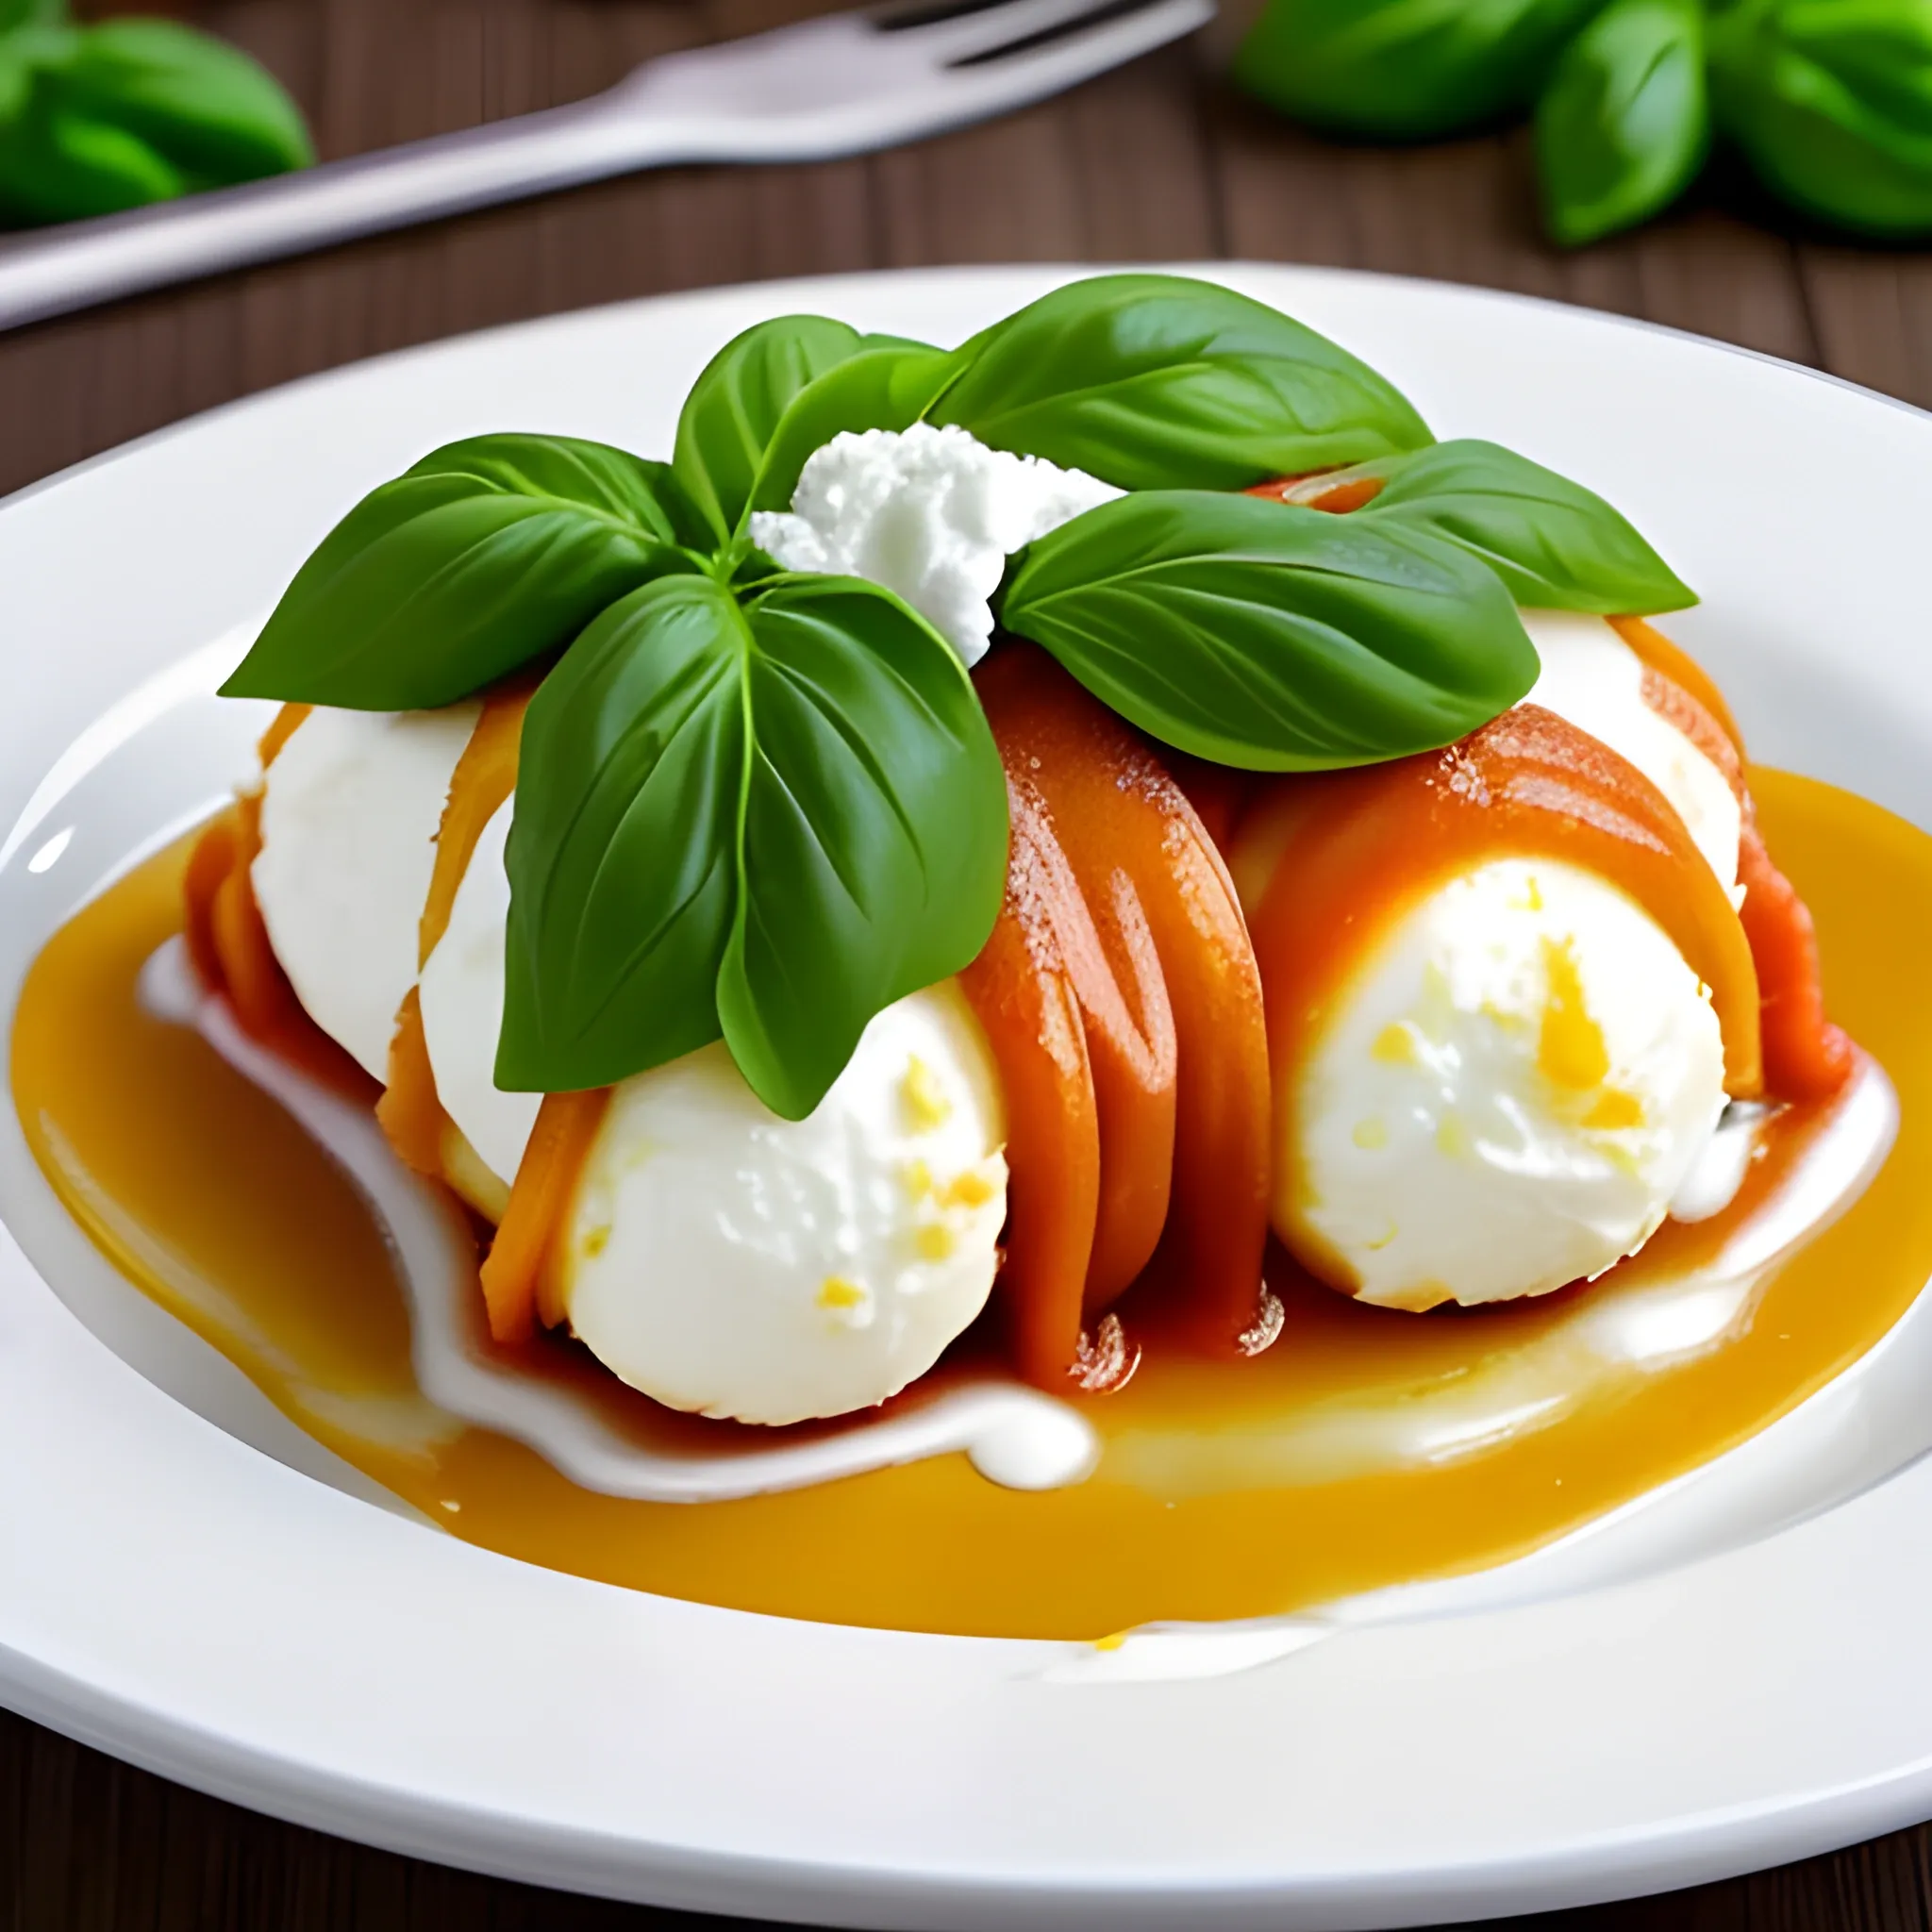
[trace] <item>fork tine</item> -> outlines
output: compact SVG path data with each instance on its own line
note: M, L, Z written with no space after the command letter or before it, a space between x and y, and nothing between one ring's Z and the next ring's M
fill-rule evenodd
M1115 0L902 0L902 8L885 17L874 16L879 28L940 65L957 65L970 59L990 59L1004 48L1031 46L1040 34L1077 28L1084 19L1104 13Z
M1051 95L1120 66L1199 28L1214 17L1216 0L1108 0L1085 17L968 57L943 70L949 86L965 91L960 103L970 114L997 112Z
M1187 30L1184 26L1169 28L1154 15L1180 10L1191 14L1190 25L1203 23L1213 11L1212 0L1185 0L1178 10L1172 0L1020 0L1015 4L985 15L972 24L982 30L972 37L974 43L948 54L944 64L957 70L1007 61L1057 47L1086 49L1098 44L1108 27L1141 20L1141 32L1158 28L1150 47ZM1124 38L1139 38L1130 31Z
M888 4L862 9L862 14L878 32L893 33L937 25L992 10L1013 4L1013 0L888 0Z

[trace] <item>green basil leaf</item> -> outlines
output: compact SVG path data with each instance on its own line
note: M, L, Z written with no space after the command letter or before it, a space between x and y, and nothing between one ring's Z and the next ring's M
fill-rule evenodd
M867 341L848 325L824 317L793 314L759 324L734 338L708 364L686 397L677 426L672 466L691 500L700 508L720 545L741 526L770 440L792 399L817 377L860 352Z
M902 431L920 419L960 366L957 356L915 343L868 348L811 381L791 399L769 441L744 509L788 510L806 459L841 432L875 429Z
M788 577L745 608L713 579L667 578L638 591L591 624L541 685L526 716L508 866L511 882L507 1004L495 1076L505 1089L560 1091L612 1083L724 1036L752 1089L780 1116L800 1119L817 1106L875 1011L967 964L989 937L1004 891L1007 805L999 758L968 678L943 640L893 596L853 579Z
M1090 510L1023 552L1003 598L1006 627L1039 642L1097 697L1158 740L1219 763L1257 770L1309 771L1374 762L1447 744L1497 715L1531 689L1539 663L1508 594L1493 572L1432 532L1393 519L1376 523L1243 495L1147 491Z
M383 710L435 707L464 697L532 659L561 648L603 608L652 577L698 568L679 539L695 519L668 468L605 445L568 438L499 434L447 444L367 496L338 525L299 571L224 693Z
M1649 219L1674 201L1700 171L1709 146L1710 118L1706 86L1703 0L1614 0L1570 44L1536 108L1535 131L1546 227L1554 240L1566 247L1585 244Z
M965 968L986 944L1003 900L1008 857L1006 784L998 752L970 680L950 644L895 597L858 580L797 576L750 605L755 650L746 691L758 753L748 775L740 866L741 904L719 983L718 1008L725 1039L753 1090L784 1118L807 1115L844 1066L867 1021L892 1001Z
M1489 120L1532 100L1563 44L1602 0L1273 0L1237 52L1232 74L1239 84L1284 114L1337 131L1404 140L1432 138Z
M137 137L62 104L58 76L78 58L82 33L65 26L27 24L0 36L0 221L12 226L110 213L181 192L186 185L178 171Z
M81 38L78 30L63 25L28 23L0 33L0 140L7 139L44 92L44 76L70 63L76 57Z
M250 57L225 42L170 20L129 18L107 21L83 30L77 58L60 75L60 97L74 109L114 124L147 142L198 186L228 185L311 164L315 154L300 111L281 85Z
M89 218L116 212L180 195L192 186L167 159L128 130L36 102L20 118L0 128L0 213L9 226Z
M0 35L25 27L59 25L66 22L69 13L64 0L0 0Z
M104 214L305 164L314 158L298 110L273 78L239 50L169 21L126 19L82 29L29 24L0 36L0 207L13 222L46 222Z
M1769 188L1802 209L1844 226L1887 238L1932 232L1932 0L1733 0L1712 10L1707 29L1713 109L1719 130L1739 147Z
M1456 440L1418 453L1319 479L1331 488L1357 475L1388 478L1368 508L1352 514L1380 525L1391 521L1427 529L1467 551L1497 574L1518 605L1613 614L1653 613L1682 608L1698 600L1626 519L1592 491L1501 446L1478 440Z
M512 890L507 946L507 994L495 1076L504 1089L564 1091L607 1084L688 1053L720 1037L715 991L737 901L736 828L741 815L746 727L735 672L748 646L743 614L730 593L708 577L660 578L614 604L585 630L539 687L523 724L516 806L506 858Z
M1097 277L1058 288L959 349L960 375L927 413L934 423L958 425L992 446L1082 470L1122 489L1230 489L1425 444L1430 433L1407 401L1379 375L1324 338L1266 306L1216 285L1175 276L1131 273Z

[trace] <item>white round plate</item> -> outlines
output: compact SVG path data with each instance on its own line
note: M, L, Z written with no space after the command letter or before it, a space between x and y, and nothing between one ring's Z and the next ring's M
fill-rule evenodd
M1932 1814L1932 1674L1924 1668L1924 1603L1932 1600L1932 1464L1919 1461L1777 1533L1605 1587L1346 1628L1257 1668L1139 1682L1068 1668L1079 1645L874 1633L726 1612L597 1585L495 1557L381 1507L165 1319L112 1302L98 1257L53 1210L8 1106L0 1153L0 1698L27 1714L174 1777L294 1820L485 1872L663 1903L869 1927L1374 1926L1520 1910L1658 1890L1802 1856ZM229 773L190 772L165 731L133 766L99 764L115 731L76 737L135 691L156 717L201 674L170 671L258 618L318 536L364 491L443 440L495 427L569 432L666 454L679 397L708 353L750 321L798 308L950 343L1075 271L1029 269L867 276L732 290L574 314L383 358L253 398L86 465L0 506L0 972L7 1005L39 941L156 823L144 798L210 799ZM1460 289L1315 270L1203 268L1327 331L1400 382L1441 434L1490 436L1591 483L1631 514L1707 600L1674 627L1724 681L1760 758L1839 782L1932 826L1932 678L1922 656L1932 424L1918 412L1784 365L1604 316ZM1894 1467L1870 1448L1840 1496Z

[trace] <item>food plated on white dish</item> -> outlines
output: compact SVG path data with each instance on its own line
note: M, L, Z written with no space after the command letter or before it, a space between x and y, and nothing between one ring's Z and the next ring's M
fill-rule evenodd
M1137 1695L1120 1678L1208 1682L1407 1599L1487 1608L1632 1526L1600 1582L1641 1578L1694 1497L1724 1496L1707 1546L1747 1541L1884 1474L1824 1456L1783 1485L1732 1476L1899 1361L1932 1255L1903 1165L1931 1055L1903 961L1932 853L1907 823L1843 789L1744 760L1750 674L1718 682L1680 611L1724 614L1682 506L1656 541L1611 502L1617 459L1533 461L1459 400L1454 435L1272 287L1141 274L1085 278L924 333L913 316L803 308L711 335L668 434L479 425L473 394L429 450L336 494L223 663L224 688L167 713L205 762L170 784L205 801L251 745L229 803L157 815L39 935L14 1013L11 1075L25 1142L68 1217L137 1289L204 1336L341 1469L467 1544L636 1599L1017 1647L1058 1696ZM66 855L25 833L10 841L41 878ZM82 771L98 783L156 727Z

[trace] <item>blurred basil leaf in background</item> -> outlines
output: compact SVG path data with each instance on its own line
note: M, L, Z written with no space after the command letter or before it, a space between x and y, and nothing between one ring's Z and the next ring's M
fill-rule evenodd
M189 185L178 168L142 139L63 98L58 77L76 57L81 35L64 26L28 25L0 37L0 225L19 226L104 214L184 193Z
M1565 42L1593 12L1602 0L1273 0L1237 53L1233 72L1239 84L1279 110L1318 126L1349 133L1407 140L1444 135L1529 103Z
M1735 0L1713 8L1708 25L1711 93L1716 123L1772 191L1815 216L1876 236L1900 237L1932 230L1932 0Z
M1552 238L1565 246L1579 246L1648 220L1674 201L1703 167L1709 147L1710 117L1706 86L1703 0L1614 0L1571 42L1536 107L1535 130L1545 222Z
M0 35L23 26L58 25L67 19L66 0L0 0Z
M1584 244L1657 214L1697 176L1714 131L1740 153L1771 192L1804 211L1840 226L1888 239L1932 233L1932 0L1273 0L1235 57L1234 78L1270 106L1315 126L1350 135L1415 140L1458 132L1536 100L1537 147L1548 230L1563 244Z
M170 20L118 19L85 27L49 24L36 0L13 0L15 25L0 36L0 220L15 225L98 216L206 188L230 185L307 165L314 155L300 112L277 82L241 50Z

